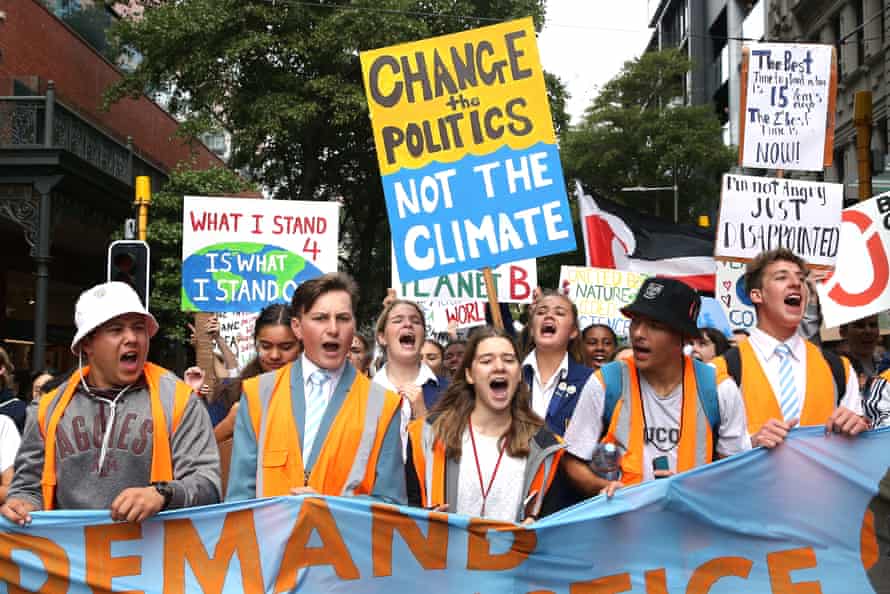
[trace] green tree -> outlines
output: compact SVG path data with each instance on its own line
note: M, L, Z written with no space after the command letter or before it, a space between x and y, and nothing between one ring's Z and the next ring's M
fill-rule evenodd
M662 217L671 218L673 206L672 191L623 193L620 188L635 186L671 186L675 173L679 190L679 222L692 222L698 214L712 214L718 205L720 176L732 166L736 152L723 144L721 125L712 106L689 106L676 103L683 95L683 80L693 64L677 49L659 52L647 52L637 59L626 63L621 73L607 83L588 109L581 124L569 130L563 137L562 156L567 180L580 179L588 189L653 214L655 201L660 203Z
M350 273L363 289L359 312L363 322L377 313L390 278L390 235L358 55L362 51L532 15L539 28L544 16L544 0L322 0L313 4L286 0L183 0L147 3L143 19L121 22L114 31L119 49L132 48L144 56L141 65L106 95L110 102L151 89L170 89L171 109L185 120L184 133L196 135L217 125L233 133L233 166L247 173L278 199L337 201L342 203L340 269ZM551 98L564 103L564 89L554 76L549 81ZM568 121L562 108L555 119L557 130Z

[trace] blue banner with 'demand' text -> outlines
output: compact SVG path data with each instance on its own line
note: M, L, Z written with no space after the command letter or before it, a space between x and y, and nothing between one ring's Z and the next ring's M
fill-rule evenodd
M667 479L621 490L610 500L598 497L526 527L379 503L363 498L287 497L166 512L141 524L111 522L106 511L35 513L32 525L22 528L3 521L0 530L0 587L9 592L260 592L441 593L568 593L723 594L739 592L780 593L866 593L888 591L888 500L879 496L890 458L890 430L871 432L854 439L824 435L820 427L795 430L786 443L771 451L759 449Z

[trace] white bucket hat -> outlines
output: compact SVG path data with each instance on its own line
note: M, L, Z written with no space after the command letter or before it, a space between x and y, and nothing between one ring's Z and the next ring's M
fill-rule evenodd
M71 345L72 352L77 355L77 347L81 340L101 325L118 316L133 313L143 315L146 321L149 338L153 337L157 332L159 327L155 317L147 311L133 288L124 282L108 282L96 286L83 292L79 297L75 309L75 322L77 331Z

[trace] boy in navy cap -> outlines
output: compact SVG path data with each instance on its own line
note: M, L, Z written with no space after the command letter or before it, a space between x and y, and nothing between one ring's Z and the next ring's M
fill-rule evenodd
M596 372L595 389L582 394L565 435L569 455L562 458L566 472L579 491L589 497L602 491L610 496L619 487L674 474L750 448L742 399L734 382L728 381L717 386L715 368L683 354L683 346L700 334L696 324L701 301L695 291L680 281L664 278L649 278L642 285L633 303L623 308L622 313L631 319L629 334L633 352L633 359L609 363ZM614 443L620 454L621 481L607 481L593 472L589 466L599 442Z

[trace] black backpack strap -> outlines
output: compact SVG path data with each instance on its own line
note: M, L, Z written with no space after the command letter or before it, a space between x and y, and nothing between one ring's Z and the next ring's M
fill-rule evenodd
M732 347L723 354L724 360L725 358L728 373L733 379L738 387L741 388L741 383L742 369L740 353L738 347Z
M845 395L847 382L845 365L842 357L836 353L827 349L821 351L824 358L829 365L835 386L837 397L836 405L839 405Z

